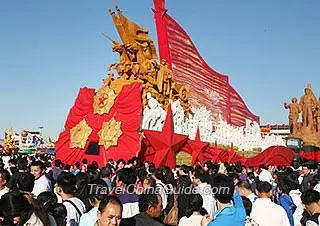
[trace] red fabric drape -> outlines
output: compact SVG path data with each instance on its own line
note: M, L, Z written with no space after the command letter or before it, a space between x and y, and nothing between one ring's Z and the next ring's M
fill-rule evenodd
M77 161L81 161L81 159L86 158L90 162L97 161L100 166L105 165L108 159L112 157L115 161L121 158L127 160L137 155L140 149L141 143L141 138L138 132L142 116L141 92L142 88L141 83L135 83L130 85L124 86L122 90L115 100L114 104L109 113L102 115L93 114L93 107L94 89L82 88L80 90L74 105L70 111L65 124L65 131L61 133L57 142L56 147L57 158L68 164L73 164ZM91 155L85 154L90 142L98 142L99 138L98 133L101 129L104 122L108 121L114 117L116 121L121 121L121 129L123 133L118 140L117 146L112 146L107 150L101 145L99 155ZM74 148L70 149L70 129L79 123L84 117L88 124L93 130L88 139L84 149Z

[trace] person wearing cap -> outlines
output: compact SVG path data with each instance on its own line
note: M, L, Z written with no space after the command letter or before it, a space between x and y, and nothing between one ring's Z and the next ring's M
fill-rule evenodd
M311 171L308 165L304 165L302 168L302 171L303 179L301 183L301 192L304 192L310 189L311 182L312 180L312 176Z

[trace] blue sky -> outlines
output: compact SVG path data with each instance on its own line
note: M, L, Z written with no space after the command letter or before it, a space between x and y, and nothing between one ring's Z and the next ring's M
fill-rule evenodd
M115 1L105 0L54 0L49 1L33 0L3 0L0 4L0 102L0 138L6 129L12 127L19 132L24 129L36 129L42 125L45 136L56 137L63 128L68 112L74 101L80 87L88 87L99 88L103 79L106 75L105 68L117 60L117 55L111 52L111 43L99 33L104 32L115 39L119 39L107 9L108 5L112 7ZM213 69L229 76L230 82L243 98L252 112L261 116L261 123L287 123L287 113L282 104L295 96L300 97L308 83L312 83L315 96L320 96L320 13L320 1L316 0L301 1L297 0L270 0L266 1L246 0L213 0L201 1L167 0L166 5L170 13L184 28L193 40L202 56ZM150 30L151 36L156 42L155 25L151 9L153 5L152 0L118 0L117 3L127 17Z

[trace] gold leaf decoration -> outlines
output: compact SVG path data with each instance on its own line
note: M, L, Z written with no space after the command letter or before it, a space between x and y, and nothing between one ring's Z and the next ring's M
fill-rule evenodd
M118 140L119 138L122 134L121 128L121 124L120 120L118 123L113 117L110 121L104 123L101 130L100 130L98 134L100 138L99 141L99 145L103 145L107 150L110 146L114 146L118 144Z
M70 148L84 148L89 137L92 131L92 130L87 123L85 119L82 120L82 121L75 126L70 130Z
M106 85L103 85L98 91L95 95L94 100L94 113L97 114L102 115L109 112L112 107L114 103L114 101L117 96L114 91L113 89Z

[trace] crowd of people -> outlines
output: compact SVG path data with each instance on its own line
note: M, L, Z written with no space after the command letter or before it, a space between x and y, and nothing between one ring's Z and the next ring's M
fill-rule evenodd
M243 166L239 163L232 164L224 163L215 164L209 161L195 166L178 165L173 169L166 167L156 168L153 163L149 162L140 163L136 157L128 161L121 159L117 161L110 159L105 166L100 166L95 162L89 162L85 159L72 165L63 163L53 155L41 154L25 155L11 154L2 154L0 161L0 226L7 226L15 225L26 226L105 226L109 225L124 226L155 226L168 225L191 226L258 226L308 226L319 225L320 203L320 174L317 168L306 165L298 169L290 167L273 166L247 167Z

